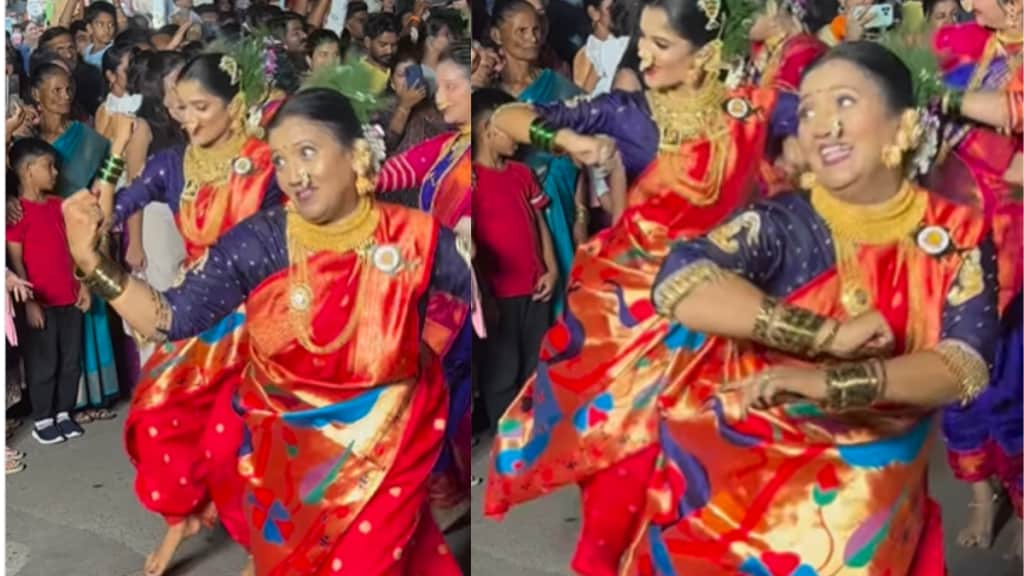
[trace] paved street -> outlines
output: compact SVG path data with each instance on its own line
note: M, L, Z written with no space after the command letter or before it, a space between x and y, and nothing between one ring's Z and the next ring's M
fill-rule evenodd
M573 550L578 529L578 492L575 488L558 492L540 501L536 501L512 512L500 523L483 519L480 514L483 486L475 488L471 568L472 574L488 576L559 576L572 574L567 567ZM934 492L943 504L947 558L950 576L990 576L1021 575L1021 569L1002 559L1003 550L1009 550L1013 534L1012 525L1003 531L992 551L967 551L955 546L956 533L963 524L969 495L968 489L953 479L945 463L944 454L937 450L933 457L932 478ZM483 441L474 453L474 472L480 476L486 473L488 445Z
M11 445L28 453L27 470L6 479L7 576L139 576L146 556L163 535L164 525L158 517L144 510L137 502L131 489L134 473L123 450L121 439L123 419L89 424L84 437L61 445L46 447L38 446L23 425ZM188 541L179 553L180 562L166 576L237 576L244 563L244 552L221 532ZM451 537L452 549L464 558L468 555L468 533L467 529Z

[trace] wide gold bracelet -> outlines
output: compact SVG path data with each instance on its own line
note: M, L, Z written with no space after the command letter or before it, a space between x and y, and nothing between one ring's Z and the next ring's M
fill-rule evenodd
M708 260L698 260L677 271L655 286L652 297L655 310L663 317L672 318L675 310L679 303L689 296L696 287L707 282L712 282L718 279L723 275L723 271L715 264Z
M75 275L77 279L86 285L91 291L104 300L111 301L122 295L127 286L130 276L126 271L110 258L103 254L96 269L88 275L84 275L80 270L76 270Z
M938 354L946 368L957 377L958 391L958 399L961 405L966 405L974 401L987 388L990 377L990 373L987 365L983 358L967 344L956 340L943 340L937 344L933 351Z
M867 408L883 397L887 378L884 365L881 361L869 361L865 362L841 364L829 367L826 371L826 386L824 406L831 411L840 412L855 409Z
M752 336L754 340L761 344L779 351L801 356L810 357L816 356L821 347L829 342L829 337L819 344L819 334L826 321L826 318L803 308L785 305L770 297L765 297L757 316Z

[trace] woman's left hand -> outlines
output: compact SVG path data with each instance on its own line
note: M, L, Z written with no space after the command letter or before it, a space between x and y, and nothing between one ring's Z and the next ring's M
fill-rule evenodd
M103 214L97 197L90 190L81 190L64 201L62 207L68 243L72 258L82 271L88 274L98 265L100 258L97 248L99 243L101 225L103 221Z
M726 406L734 405L735 409L726 413L735 420L744 420L750 408L763 409L791 401L795 397L821 401L824 397L825 385L825 373L815 368L777 367L768 369L745 379L723 385L718 392L719 396L736 395L736 403L726 403Z

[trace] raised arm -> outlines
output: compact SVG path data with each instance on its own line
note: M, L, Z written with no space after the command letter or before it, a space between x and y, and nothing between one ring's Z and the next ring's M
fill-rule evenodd
M150 340L180 339L198 334L211 327L242 303L250 291L275 270L288 256L272 232L274 212L261 213L234 228L209 250L207 256L196 265L179 286L161 294L144 281L131 277L113 261L101 255L95 247L99 237L100 216L98 199L89 191L81 191L65 201L63 209L70 250L82 280L94 293L108 301L125 321L140 335Z

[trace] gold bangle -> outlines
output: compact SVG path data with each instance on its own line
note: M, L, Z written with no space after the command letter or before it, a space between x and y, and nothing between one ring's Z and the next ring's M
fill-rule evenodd
M129 281L129 274L111 259L104 255L95 269L91 274L83 275L80 270L76 270L75 276L92 292L104 300L111 301L122 295Z
M812 357L817 357L828 351L835 339L841 326L840 322L833 320L828 331L820 342L815 342L810 352Z
M767 296L762 299L761 305L755 320L752 337L756 342L767 343L770 338L770 329L774 322L779 305L777 300Z
M990 376L988 367L985 361L975 350L965 343L957 340L943 340L937 344L933 351L938 354L944 365L957 378L958 392L958 399L961 405L967 405L976 399L987 387Z
M885 373L884 366L877 360L868 362L840 364L827 368L826 373L826 388L824 406L830 410L837 412L870 407L881 397L885 384Z
M658 283L654 288L652 300L656 310L663 317L672 318L675 309L679 303L689 296L696 287L707 282L714 282L724 274L716 264L708 260L698 260L675 272L666 279Z
M754 340L773 349L796 355L814 357L818 352L817 341L826 318L803 308L785 305L770 297L765 297L755 321L753 336Z

